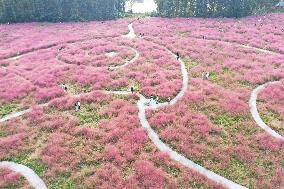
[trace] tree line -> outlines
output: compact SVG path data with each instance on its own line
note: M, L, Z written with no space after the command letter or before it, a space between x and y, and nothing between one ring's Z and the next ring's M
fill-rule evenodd
M155 0L158 6L157 13L158 16L173 17L189 17L193 16L202 17L241 17L251 15L255 13L262 12L266 11L272 8L280 0Z
M124 10L125 0L0 0L0 22L3 23L23 22L40 21L56 22L63 21L77 21L100 20L106 20L113 19L124 16Z

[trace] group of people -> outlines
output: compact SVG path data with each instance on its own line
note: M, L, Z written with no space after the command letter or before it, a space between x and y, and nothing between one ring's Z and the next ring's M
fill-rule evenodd
M158 96L156 97L152 95L151 94L150 101L155 101L157 105L159 102L159 97ZM131 87L131 93L134 94L135 90L134 91L134 87ZM168 102L170 105L171 99L171 97L168 97Z
M74 106L76 111L79 111L81 108L81 102L79 101L77 101ZM66 85L67 84L62 83L64 84L61 84L60 86L64 91L66 94L68 89Z
M60 86L64 91L66 93L68 89L66 85L65 84L61 84Z

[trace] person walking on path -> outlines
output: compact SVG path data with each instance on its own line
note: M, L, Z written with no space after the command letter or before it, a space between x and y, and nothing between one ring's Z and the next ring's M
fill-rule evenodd
M131 87L131 92L133 95L134 91L134 87Z
M65 84L61 84L60 86L64 91L66 93L68 89L66 85Z
M180 57L180 56L179 52L176 53L177 59L178 61Z
M75 103L75 108L76 112L80 110L81 108L81 102L79 101Z
M58 49L58 53L62 50L63 50L64 47L62 46Z
M204 72L206 73L202 73L202 78L208 80L209 80L210 73L208 72Z

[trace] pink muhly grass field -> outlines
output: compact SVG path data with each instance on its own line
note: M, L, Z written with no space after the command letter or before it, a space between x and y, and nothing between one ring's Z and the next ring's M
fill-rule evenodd
M273 138L258 127L252 118L248 102L252 91L258 86L269 81L284 80L284 51L283 34L284 14L270 14L262 17L262 26L258 21L260 17L256 16L241 19L157 18L147 18L134 21L133 26L136 34L143 33L144 37L131 40L120 36L127 34L131 19L121 19L116 21L77 23L39 23L0 25L0 111L11 113L31 107L30 112L21 117L0 124L0 160L9 160L42 168L41 176L49 187L55 183L64 188L62 180L74 187L97 188L225 188L195 171L187 168L170 159L168 155L160 152L151 141L139 122L137 102L140 98L136 95L107 95L102 91L130 91L131 87L146 97L159 97L159 101L166 102L176 96L182 88L181 64L167 50L180 54L189 75L189 84L186 93L176 104L153 110L146 110L146 115L151 126L163 141L175 151L204 167L241 185L254 188L283 188L283 165L284 147L283 142ZM272 128L282 132L273 122L283 121L284 113L283 83L267 86L258 96L258 106L261 116L273 111L269 118ZM0 175L0 187L19 182L20 177L4 169ZM112 70L108 67L123 66L136 56L134 49L140 53L138 59L127 66ZM74 103L81 101L81 110L76 112ZM59 85L66 84L69 90L65 91ZM207 72L211 73L207 79L201 76ZM45 103L49 103L48 107L39 107ZM246 48L241 45L248 45L254 48ZM262 50L274 51L273 54Z

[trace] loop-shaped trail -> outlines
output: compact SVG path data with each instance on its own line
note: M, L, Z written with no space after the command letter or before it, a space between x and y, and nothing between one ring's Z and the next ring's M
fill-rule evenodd
M251 113L253 118L258 126L265 130L268 134L275 138L280 139L284 141L284 137L282 136L272 129L266 124L264 122L260 116L260 115L257 108L257 99L259 92L269 85L277 84L281 82L279 81L272 81L274 82L269 82L265 84L259 86L255 89L252 91L249 102L250 110Z
M36 189L47 189L46 185L45 184L41 178L31 169L23 165L12 162L4 161L0 161L0 167L7 168L18 173L19 173L26 178L30 185L34 187ZM4 117L0 119L0 123L2 123L18 117L20 117L32 111L32 108L30 108L25 110L13 113ZM135 54L134 58L128 61L127 61L122 65L110 67L106 67L110 70L115 70L123 68L134 62L138 59L140 55L138 51L135 49L131 47L129 47L131 50L135 52ZM26 54L34 52L42 49L46 49L51 48L58 45L59 44L55 44L47 47L36 49L32 51L28 51L20 53L20 55L13 55L10 57L4 57L4 59L10 59L8 58L16 59ZM59 57L59 53L58 52L55 58L57 61L62 62ZM38 106L42 107L45 107L49 105L49 103L44 103L46 104L41 104ZM80 95L75 95L75 97L80 97ZM85 41L83 40L77 40L79 41L75 41L76 42L81 41ZM75 42L74 41L71 42L66 42L69 43L73 43ZM129 94L128 92L124 93L121 94Z
M221 184L231 189L242 189L246 188L209 170L195 163L184 156L173 150L159 138L158 134L152 128L149 123L146 116L146 109L158 109L162 107L175 105L184 95L188 88L189 80L188 73L185 65L182 59L178 59L180 66L182 78L182 87L179 93L168 103L158 103L152 99L148 99L141 94L138 94L139 98L137 105L139 111L138 114L139 119L142 126L147 132L149 137L155 145L159 150L168 154L170 158L193 170L194 170L203 175L209 179ZM259 126L274 137L283 139L283 137L278 134L266 125L261 119L257 110L256 105L257 95L266 85L275 83L277 82L272 82L264 85L260 86L252 92L250 102L251 112L253 117ZM41 179L31 170L25 169L21 165L10 162L0 162L0 166L5 167L11 167L16 169L14 170L26 170L19 173L24 175L33 186L37 183L41 183L42 188L46 187L43 182L40 182ZM31 111L31 109L30 109L12 114L0 119L0 123L23 115ZM139 56L139 52L134 49L136 55L133 59L120 66L108 67L108 69L113 70L119 69L127 66L131 63L135 62ZM137 38L133 28L133 22L128 27L130 31L127 35L122 36L131 39ZM106 94L127 95L133 94L129 91L102 91ZM252 48L266 53L273 54L279 54L281 53L276 53L262 49L243 45L243 47L248 48ZM162 47L166 50L171 54L174 59L176 59L175 54L168 49L164 47ZM48 103L40 105L41 106L48 106ZM156 43L154 43L157 45L162 46Z
M180 57L178 60L180 64L181 71L183 83L182 81L182 88L175 98L174 98L168 103L158 103L151 99L145 98L142 94L138 94L140 98L137 104L139 111L138 115L140 122L142 126L147 132L149 137L155 145L159 150L168 154L170 158L180 163L185 166L198 172L206 177L231 189L242 189L246 188L211 171L195 163L177 152L173 150L159 138L158 134L152 129L147 119L146 114L146 109L157 109L166 106L171 106L176 104L184 95L187 90L189 81L188 73L185 65L182 59ZM132 94L127 91L114 91L112 92L108 92L108 94ZM173 52L166 48L163 49L167 50L176 60L176 57ZM130 26L129 24L130 33L134 31L132 23Z

